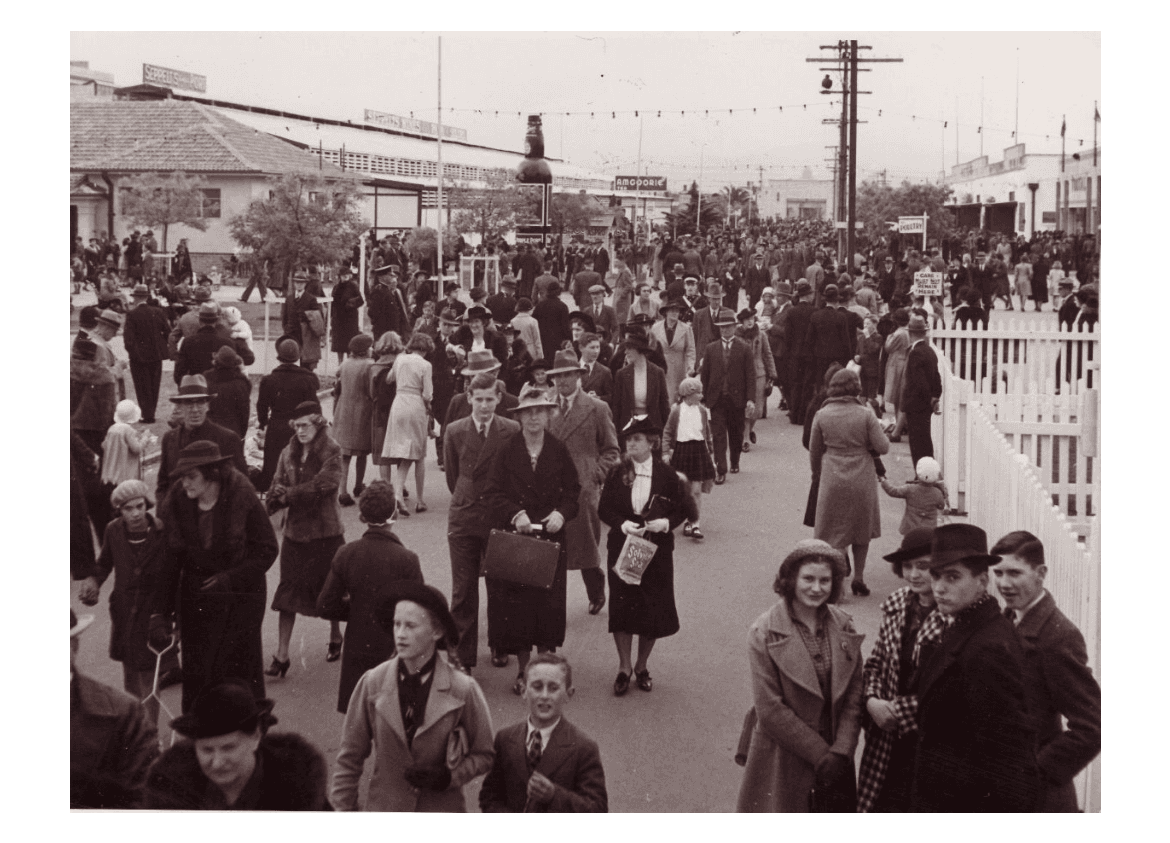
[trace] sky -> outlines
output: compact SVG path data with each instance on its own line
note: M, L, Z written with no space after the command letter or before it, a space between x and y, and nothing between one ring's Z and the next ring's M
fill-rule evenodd
M804 60L829 53L818 48L848 36L872 47L862 57L901 57L903 63L877 63L859 77L858 114L858 179L937 179L942 170L985 153L994 162L1019 137L1031 152L1060 152L1060 121L1067 119L1067 151L1092 148L1094 102L1101 99L1101 33L708 33L442 33L442 122L466 129L470 142L520 151L528 113L543 113L547 154L611 175L636 172L641 134L642 172L669 177L671 185L699 179L704 190L772 178L799 178L808 167L815 177L826 178L839 127L821 121L840 117L840 97L820 94L825 65ZM439 33L72 32L69 57L113 74L118 85L139 84L144 62L206 75L208 97L325 117L360 120L365 108L435 121L439 91Z

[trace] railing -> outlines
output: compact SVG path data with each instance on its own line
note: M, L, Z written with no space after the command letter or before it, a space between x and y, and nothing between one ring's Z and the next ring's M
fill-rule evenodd
M935 329L931 336L932 345L951 361L955 376L971 383L974 392L985 394L1015 393L1076 394L1088 388L1098 387L1099 335L1091 331L1056 329L1038 322L1012 319L1005 326L986 330Z
M1043 542L1048 573L1045 584L1060 609L1084 635L1091 669L1100 681L1100 540L1096 530L1087 546L1081 542L1069 519L1052 504L1050 491L1025 456L1014 449L985 408L972 400L967 407L969 474L966 479L969 520L985 530L991 542L1015 530L1026 529ZM1100 811L1100 757L1075 780L1079 803L1088 811Z

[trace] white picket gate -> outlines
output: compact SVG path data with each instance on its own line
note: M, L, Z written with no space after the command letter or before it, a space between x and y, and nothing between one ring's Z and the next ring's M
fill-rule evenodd
M974 393L989 394L1037 392L1049 395L1081 393L1084 389L1098 387L1099 337L1095 332L1052 328L1050 324L1037 321L1010 319L1005 325L986 330L935 329L929 337L935 348L952 362L955 377L970 382Z

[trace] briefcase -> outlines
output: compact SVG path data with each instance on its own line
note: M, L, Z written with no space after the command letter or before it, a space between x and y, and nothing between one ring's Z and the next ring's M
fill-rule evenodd
M484 572L486 577L546 589L550 588L554 580L560 553L560 543L550 539L493 529L490 533L485 555Z

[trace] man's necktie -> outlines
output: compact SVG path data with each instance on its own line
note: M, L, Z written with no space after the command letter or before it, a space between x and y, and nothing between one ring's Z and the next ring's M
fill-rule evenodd
M481 441L486 441L486 425L477 425L477 430Z
M530 771L535 769L539 762L542 755L542 737L540 731L534 731L529 739L527 753L527 760Z
M1015 610L1009 607L1004 609L1004 616L1010 621L1014 623L1016 619L1016 615Z

